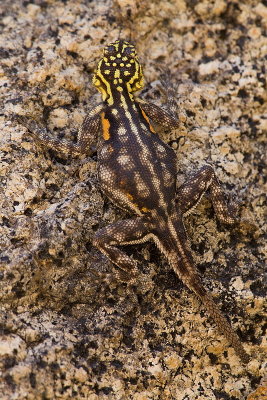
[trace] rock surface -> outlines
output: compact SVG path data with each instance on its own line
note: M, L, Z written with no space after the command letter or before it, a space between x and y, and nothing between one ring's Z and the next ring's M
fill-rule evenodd
M257 387L264 373L266 354L266 249L264 241L264 208L266 204L266 138L267 124L266 101L266 36L267 4L256 0L238 1L216 0L190 1L182 0L164 1L118 0L14 1L2 0L0 4L1 25L0 42L0 175L1 179L0 194L0 302L0 400L79 399L189 400L244 399ZM169 69L172 80L176 86L181 126L179 130L162 136L178 153L179 183L207 161L213 164L225 190L244 201L240 226L230 230L216 222L210 201L206 198L186 221L196 262L205 286L211 291L239 334L252 360L244 367L223 337L219 335L196 298L183 286L152 243L126 249L135 257L150 281L149 292L141 285L128 290L114 279L112 265L90 244L96 229L123 217L123 213L103 197L98 187L96 173L96 157L69 160L37 146L23 127L10 121L12 113L26 114L45 121L54 134L74 141L78 127L89 108L101 99L91 84L91 74L100 56L102 46L119 37L130 39L135 43L143 65L147 84L142 96L160 104L159 81L161 70Z

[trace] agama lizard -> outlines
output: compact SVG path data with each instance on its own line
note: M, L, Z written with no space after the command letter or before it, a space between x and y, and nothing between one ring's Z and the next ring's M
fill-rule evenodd
M103 102L95 106L87 115L79 131L77 144L53 137L46 129L27 117L19 116L18 121L28 128L34 138L41 144L63 154L78 155L85 153L90 154L90 150L99 132L98 149L98 177L102 191L113 202L120 207L134 213L135 217L118 221L99 230L93 240L93 244L116 265L116 275L119 280L132 284L139 275L137 262L116 246L142 243L152 239L183 283L200 298L222 334L227 338L243 362L248 362L249 358L238 337L209 294L202 285L194 264L184 224L184 218L199 202L208 189L216 215L220 222L233 225L237 219L237 203L233 201L227 202L211 165L206 165L177 189L176 184L177 167L176 162L176 155L173 149L160 140L151 124L155 123L171 130L179 126L176 114L175 91L171 86L167 86L168 112L153 104L136 98L132 95L144 86L142 70L134 46L126 41L118 40L104 48L103 56L99 62L93 77L93 84L101 93Z

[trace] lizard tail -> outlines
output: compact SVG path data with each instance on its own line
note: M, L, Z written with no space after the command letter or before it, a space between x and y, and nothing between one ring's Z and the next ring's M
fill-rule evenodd
M220 333L224 335L244 364L247 364L249 361L249 356L246 352L238 336L230 324L220 310L218 306L214 301L211 295L205 291L204 295L202 290L200 296L196 290L194 291L198 296L207 310L210 316L214 321Z
M223 334L233 348L244 364L247 364L249 361L249 356L246 352L238 336L235 332L230 324L220 310L218 306L214 301L212 295L208 293L201 283L195 270L193 264L187 266L187 270L184 269L184 273L181 273L181 265L175 267L176 261L175 263L172 257L172 265L177 274L186 286L190 289L199 297L207 311L209 315L214 321L220 333ZM179 261L182 262L181 258Z

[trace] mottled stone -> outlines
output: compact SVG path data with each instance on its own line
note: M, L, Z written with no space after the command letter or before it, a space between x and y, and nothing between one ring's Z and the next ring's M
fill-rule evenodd
M0 400L78 399L191 400L241 399L264 400L266 383L259 381L266 373L266 250L264 241L266 192L266 35L266 4L257 0L238 2L216 0L159 2L127 1L42 1L28 2L2 0L0 6L1 23L0 44L0 127L0 308ZM101 100L91 83L91 74L101 53L101 47L119 37L129 39L135 43L143 66L147 84L143 97L160 104L159 93L160 72L168 69L177 90L180 130L160 134L178 152L179 184L206 162L212 163L224 187L243 201L241 226L229 230L215 221L210 201L204 198L187 223L195 258L205 285L213 294L239 334L252 360L243 367L234 352L218 332L195 297L185 289L152 244L129 247L128 251L139 261L140 270L146 273L149 284L127 289L115 281L113 267L91 244L96 229L127 215L106 200L99 191L96 174L96 157L70 160L38 147L23 127L11 121L11 113L27 114L45 122L55 135L75 141L78 127L89 108Z

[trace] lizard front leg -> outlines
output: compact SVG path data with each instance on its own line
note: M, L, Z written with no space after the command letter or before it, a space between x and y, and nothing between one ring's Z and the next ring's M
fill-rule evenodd
M198 204L208 189L210 190L211 199L216 215L220 222L227 224L233 224L237 222L237 216L239 208L239 202L231 200L228 204L226 200L224 193L212 167L209 164L203 167L182 185L178 189L176 193L176 203L181 213L185 216L189 214Z
M95 246L110 259L111 262L115 264L118 268L116 271L116 276L121 282L133 283L138 275L137 262L131 258L124 252L116 247L117 246L140 243L142 243L149 240L150 224L146 221L144 217L137 217L137 218L118 221L99 230L96 234L93 240L93 245Z
M163 88L164 93L167 99L166 106L167 111L164 109L150 102L148 102L140 98L136 99L140 107L143 112L151 122L152 124L155 123L160 126L166 129L173 130L179 127L179 120L177 117L177 105L176 100L177 94L175 89L172 84L168 75L164 73L163 78L161 83Z
M83 122L79 130L77 143L72 143L68 141L63 139L59 139L55 137L43 126L38 123L34 120L22 115L14 115L12 118L24 126L29 130L31 135L36 142L55 151L64 155L71 155L78 156L82 154L86 154L90 153L92 143L95 142L98 133L100 129L100 114L103 108L103 106L99 104L90 110Z

